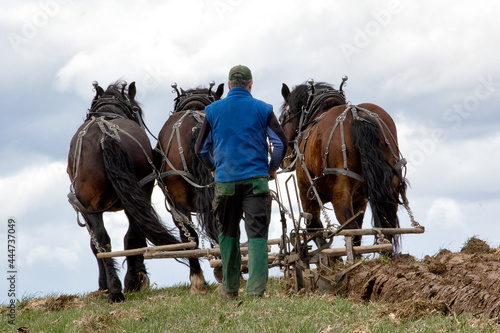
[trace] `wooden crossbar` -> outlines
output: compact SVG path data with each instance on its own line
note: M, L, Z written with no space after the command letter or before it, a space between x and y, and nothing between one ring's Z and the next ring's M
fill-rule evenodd
M212 259L214 260L210 260L210 267L212 268L221 267L222 265L222 260L220 259ZM268 255L268 262L269 264L274 262L276 258L277 254L272 253ZM241 264L244 265L248 264L248 257L242 257L241 260Z
M342 236L346 236L367 235L377 235L381 233L385 235L406 234L417 234L424 233L425 229L424 227L417 227L415 228L384 228L362 229L345 229L341 231L335 235Z
M218 247L211 249L196 249L196 242L188 242L190 243L185 243L147 247L135 249L119 251L98 253L96 258L103 259L101 258L124 257L138 255L143 255L145 259L166 258L192 258L208 256L220 256L220 251ZM281 239L268 239L268 246L280 244ZM248 249L243 245L240 250L244 256L248 253Z
M379 252L392 252L393 248L392 244L388 243L386 244L382 244L363 246L354 246L352 247L354 255L370 253ZM347 255L347 250L344 246L344 248L331 248L322 250L321 252L326 254L330 257L334 257L345 256Z
M145 253L163 251L170 251L184 249L190 249L196 247L196 242L190 242L188 243L184 243L165 245L149 247L146 247L128 250L121 251L107 252L98 253L96 257L100 259L104 258L119 257L124 257L138 255L144 255Z

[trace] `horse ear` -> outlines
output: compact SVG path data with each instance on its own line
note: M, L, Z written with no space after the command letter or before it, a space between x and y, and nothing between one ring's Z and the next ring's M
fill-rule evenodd
M96 92L99 97L103 95L104 93L104 89L102 87L98 86L97 88L97 92Z
M288 86L284 83L283 82L282 87L281 93L286 103L287 102L289 101L287 101L290 94L290 91Z
M181 94L185 94L185 91L181 88L180 87Z
M134 100L136 93L136 88L135 81L131 83L128 88L128 94L131 99Z
M215 100L219 100L222 96L224 92L224 83L222 83L218 86L217 90L214 95L215 96Z

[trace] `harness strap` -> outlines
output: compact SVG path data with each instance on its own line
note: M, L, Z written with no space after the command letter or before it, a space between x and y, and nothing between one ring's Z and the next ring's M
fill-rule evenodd
M344 95L340 92L334 89L325 89L320 91L316 92L310 96L312 100L307 108L307 115L305 120L302 126L307 127L311 123L311 119L315 119L320 109L321 104L328 99L335 98L342 100L343 103L339 102L339 104L344 104L346 103Z
M83 137L85 136L87 132L89 127L96 121L95 117L92 117L90 121L88 123L78 134L77 142L76 144L76 148L73 166L73 181L71 185L71 188L73 188L77 177L79 164L80 164L81 153L83 141Z
M336 168L326 168L323 170L323 174L326 175L342 175L350 177L355 179L361 182L363 182L363 178L358 174L352 171L344 169Z
M370 117L374 118L382 132L386 144L389 148L394 158L397 162L393 167L398 170L405 166L407 162L405 158L397 156L393 149L389 139L384 130L385 128L389 134L392 141L396 146L399 153L399 148L393 135L390 131L388 125L376 113L358 106L348 105L344 111L338 116L334 125L330 133L325 153L324 168L323 175L344 175L363 182L362 176L348 169L347 160L347 152L345 140L345 136L344 123L347 117L348 112L352 113L354 119L360 121L368 121L358 115L358 110L367 113ZM341 146L343 158L343 163L344 169L336 168L329 168L328 163L329 149L332 141L333 135L337 128L339 127L341 138ZM314 127L321 119L324 114L323 113L320 117L316 118L310 127L305 131L301 132L297 141L300 141L300 136L304 135L306 131L308 131L302 150L305 151L308 139ZM302 154L299 147L295 146L299 154ZM291 170L290 166L288 169Z
M395 160L399 162L402 157L400 157L399 148L396 140L389 128L387 124L383 121L377 113L371 111L364 108L362 108L358 106L357 108L361 111L367 113L370 117L374 118L379 126L380 129L382 129L382 133L386 144L389 148ZM390 136L392 141L396 147L398 151L398 155L395 153L385 133L384 129L386 129ZM362 119L364 118L358 117L358 119Z
M110 112L92 111L89 115L94 118L103 117L115 119L117 118L124 119L128 119L128 118L121 114L114 113Z
M173 130L171 133L167 147L164 153L164 160L168 163L170 167L174 169L167 157L169 151L172 144L172 140L175 133L176 139L178 144L178 148L181 159L182 164L185 172L189 172L187 166L184 155L182 146L181 144L179 128L182 124L183 120L191 113L191 110L188 110L181 117L173 126Z
M177 139L178 144L179 143L178 147L179 153L181 157L181 161L184 169L184 171L188 171L187 163L185 158L183 148L181 144L180 131L179 129L180 123L179 126L175 127L175 131Z
M111 205L106 208L100 210L94 211L89 210L83 206L83 205L79 200L77 197L75 192L70 192L67 194L68 200L75 210L84 214L91 214L102 213L107 211L113 207L118 201L118 199L115 199L111 204Z
M175 175L183 177L184 180L192 186L198 188L204 188L212 186L216 183L214 182L207 185L199 185L197 179L189 172L186 160L185 161L184 150L181 144L180 131L180 127L187 116L190 115L200 124L203 122L204 117L204 113L194 110L187 110L185 114L173 125L173 130L171 133L167 147L165 151L161 150L163 149L158 150L162 156L164 161L172 170L165 172L161 173L160 177L163 178L169 176ZM174 132L178 145L179 154L181 158L181 162L183 166L184 171L177 170L170 160L168 158L168 153L172 144L174 136Z

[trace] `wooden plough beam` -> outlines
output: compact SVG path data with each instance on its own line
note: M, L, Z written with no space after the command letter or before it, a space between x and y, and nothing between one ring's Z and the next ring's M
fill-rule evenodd
M195 242L188 242L190 243L185 243L166 245L147 247L122 251L106 252L98 253L96 258L103 259L101 258L123 257L139 255L143 255L145 259L168 258L184 258L215 257L220 256L220 250L218 247L210 249L193 249L197 246ZM281 239L270 239L268 242L268 246L280 244ZM243 245L240 249L242 254L248 254L248 247Z
M190 242L188 243L182 243L176 244L147 247L121 251L107 252L102 252L97 254L97 258L102 259L102 258L123 257L138 255L143 255L145 256L152 252L166 251L170 251L184 249L189 249L197 247L195 242Z

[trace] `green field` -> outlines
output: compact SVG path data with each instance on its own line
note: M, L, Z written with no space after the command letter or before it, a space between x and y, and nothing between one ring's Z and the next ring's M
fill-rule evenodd
M444 315L440 313L418 308L418 303L399 307L388 304L365 304L329 294L290 293L283 290L283 280L279 278L270 278L266 297L259 299L249 299L243 290L236 301L227 301L221 298L214 292L217 285L209 285L209 293L205 295L192 295L186 285L164 288L153 288L141 292L126 294L126 301L118 304L107 304L106 294L92 293L85 295L54 295L41 298L20 300L16 312L16 319L14 325L8 323L8 308L1 307L2 319L0 326L0 332L219 332L404 332L500 332L500 326L492 320L476 319L469 316Z

